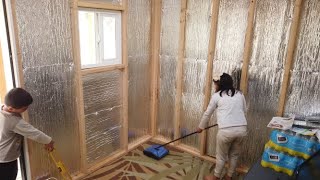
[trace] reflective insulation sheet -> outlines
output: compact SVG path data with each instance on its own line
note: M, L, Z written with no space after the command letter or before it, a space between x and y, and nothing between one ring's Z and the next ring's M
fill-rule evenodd
M215 52L215 56L213 60L213 77L218 76L218 77L224 72L229 74L233 77L234 85L238 90L240 83L241 67L243 59L245 36L247 25L247 19L249 7L249 0L244 1L242 0L221 0L220 3L218 20L217 33L216 47ZM208 142L207 149L207 154L211 156L215 156L216 140L216 135L218 128L213 128L208 131L207 142ZM215 124L217 121L214 115L210 122L208 123ZM212 95L215 91L214 87L212 84Z
M121 71L117 71L98 73L85 75L82 79L83 81L83 89L84 107L85 121L86 139L87 155L86 159L89 164L103 159L111 154L115 151L120 149L120 133L122 125L121 112L122 112L121 87Z
M174 113L175 107L176 85L176 70L178 54L179 38L180 18L180 14L181 4L180 0L167 0L162 2L161 32L160 43L161 43L160 52L160 76L159 95L158 112L157 129L158 127L157 133L169 139L173 139L174 133Z
M72 50L72 39L71 28L70 9L68 1L61 0L49 1L27 0L16 0L12 10L16 13L17 26L19 43L18 45L21 49L24 87L32 95L34 100L28 111L30 124L44 132L53 138L56 148L68 169L72 173L80 170L79 138L78 123L76 117L76 112L75 105L76 99L74 77L74 66ZM43 176L61 178L56 168L49 158L48 153L43 149L43 145L33 142L29 144L31 174L32 173L34 180Z
M180 127L181 135L184 135L193 131L197 128L203 111L204 91L206 73L209 41L211 20L211 0L188 0L186 22L185 58L183 63L183 84L182 103ZM195 135L182 140L182 143L198 148L199 146L199 136Z
M128 116L129 124L129 143L144 135L147 135L150 129L150 113L151 81L150 76L151 78L150 43L151 9L151 0L128 0L128 27L127 38L128 52L129 74L129 95L128 99L129 103L129 118Z
M320 115L320 96L319 92L320 86L320 15L320 1L316 0L310 0L308 1L304 1L301 12L300 29L296 50L294 58L294 67L291 76L290 84L288 88L287 100L286 105L285 111L285 115L294 114L302 115L306 116L315 115Z
M292 17L293 15L293 0L272 0L266 1L262 0L258 0L257 3L255 18L252 51L249 68L247 104L248 112L247 111L248 132L248 136L243 143L241 156L239 160L239 164L249 167L260 158L264 148L265 143L268 141L271 129L267 128L267 125L276 114L277 110L280 91L284 70L284 63L287 50L287 46Z

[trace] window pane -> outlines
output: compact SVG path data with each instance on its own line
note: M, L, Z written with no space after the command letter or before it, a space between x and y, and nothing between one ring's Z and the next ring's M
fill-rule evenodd
M96 47L95 34L96 36L95 29L95 23L94 12L79 11L79 29L80 43L81 59L81 63L82 67L83 67L87 65L91 65L96 64Z
M103 45L104 43L103 52L103 58L104 60L111 59L115 59L116 57L116 25L115 18L113 17L108 17L104 16L102 21L103 25Z
M103 11L91 9L89 10L79 10L79 27L81 58L81 64L82 68L91 68L101 66L111 65L116 64L121 64L121 12L109 11Z

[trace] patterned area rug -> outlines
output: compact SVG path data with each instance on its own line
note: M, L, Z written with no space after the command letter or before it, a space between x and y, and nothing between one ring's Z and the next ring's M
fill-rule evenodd
M88 176L83 180L152 180L160 180L164 179L173 180L202 180L204 176L212 174L214 167L213 163L206 161L204 161L187 153L181 151L171 147L167 147L170 152L166 157L158 161L148 157L143 154L143 150L153 144L151 141L140 146L134 150L130 152L125 156L111 164L105 166L95 172L89 176Z

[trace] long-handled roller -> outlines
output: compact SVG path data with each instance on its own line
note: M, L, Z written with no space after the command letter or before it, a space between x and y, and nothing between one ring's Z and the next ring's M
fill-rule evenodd
M159 160L166 156L169 152L170 151L163 146L165 146L171 143L187 137L197 133L199 133L196 131L181 137L173 140L167 143L160 145L153 145L145 149L143 152L145 155L154 159ZM211 128L215 126L217 126L217 124L216 124L209 126L204 129L205 130Z

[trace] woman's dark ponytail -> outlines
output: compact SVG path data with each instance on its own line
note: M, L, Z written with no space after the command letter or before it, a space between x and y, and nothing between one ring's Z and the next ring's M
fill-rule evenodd
M230 90L231 92L231 97L233 97L236 91L234 87L233 86L233 80L231 76L229 74L223 73L220 77L220 95L222 98L222 94L225 90L228 96L230 96L229 93Z

